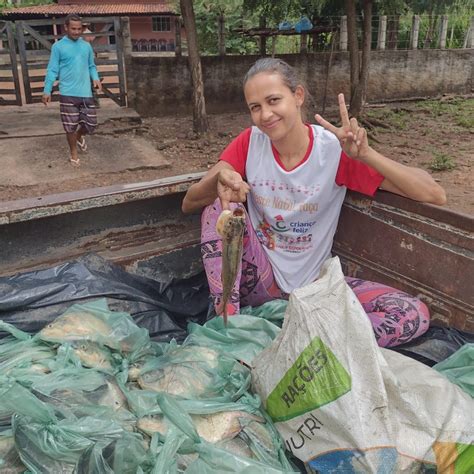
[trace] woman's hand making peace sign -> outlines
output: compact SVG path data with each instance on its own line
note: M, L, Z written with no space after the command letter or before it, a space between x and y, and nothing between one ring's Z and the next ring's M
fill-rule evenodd
M348 111L345 102L343 93L338 95L339 108L342 126L340 127L336 127L321 117L320 115L316 114L315 118L319 124L327 130L333 133L339 139L342 149L349 157L363 161L364 161L369 151L369 147L367 137L367 133L365 129L360 127L356 119L354 118L349 119Z

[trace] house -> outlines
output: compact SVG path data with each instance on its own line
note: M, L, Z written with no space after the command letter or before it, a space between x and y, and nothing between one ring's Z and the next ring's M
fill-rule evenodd
M176 20L179 16L175 1L169 0L130 0L126 3L122 0L57 0L58 3L6 9L0 13L0 18L4 20L19 20L59 18L75 13L82 17L87 25L87 17L125 16L130 18L130 30L133 49L137 51L174 51L176 34ZM94 23L87 26L92 32L100 30L100 24ZM103 37L98 43L104 41Z

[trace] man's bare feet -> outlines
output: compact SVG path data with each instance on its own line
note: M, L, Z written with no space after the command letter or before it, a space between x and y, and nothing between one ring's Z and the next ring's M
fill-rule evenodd
M77 140L77 145L81 152L86 153L87 151L87 144L84 137L85 136L81 136L80 139Z

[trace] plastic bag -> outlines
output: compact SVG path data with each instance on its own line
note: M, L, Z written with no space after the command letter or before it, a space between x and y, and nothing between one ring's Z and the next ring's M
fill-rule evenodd
M97 442L112 441L130 435L117 422L104 415L101 407L90 406L89 410L94 416L85 416L78 418L70 414L66 418L53 407L41 401L25 388L16 383L3 379L0 391L0 406L15 410L15 414L12 419L12 428L16 447L23 463L34 473L53 472L73 472L74 468L84 451L89 448ZM102 415L100 418L94 415Z
M211 415L191 415L184 410L185 402L181 402L163 394L158 394L157 401L168 426L166 432L161 434L164 439L164 448L158 456L159 465L161 469L169 469L174 465L170 457L180 453L187 455L194 454L189 460L189 464L185 466L184 472L188 473L225 472L273 473L294 472L284 454L279 436L273 428L271 424L267 424L263 418L241 410L242 404L227 405L225 411L218 411ZM254 442L261 445L259 450L249 448L245 451L245 437L248 430L248 423L258 423L265 434L254 430L255 437ZM267 449L268 453L262 458L261 449ZM188 438L188 442L178 433L176 429ZM156 472L168 472L165 470Z
M11 429L0 431L0 472L8 474L19 474L25 472L26 468L22 462L14 444L14 438Z
M397 472L413 469L422 469L423 464L436 465L440 471L470 466L470 473L474 468L473 444L474 430L474 401L457 387L444 379L436 371L393 351L380 349L377 345L369 320L354 294L345 282L338 258L326 262L317 281L291 293L283 328L271 346L261 353L254 361L253 385L289 449L313 469L323 472L338 470L345 472Z
M195 345L187 344L168 351L163 356L149 359L140 370L138 378L138 383L142 389L159 393L163 392L178 397L188 399L203 399L223 401L236 400L246 391L250 384L250 371L232 358L209 348Z
M214 318L206 323L202 326L191 322L188 326L189 336L186 338L185 343L192 343L207 347L212 347L224 354L227 354L250 365L254 357L270 344L280 331L280 328L271 322L259 317L241 314L230 317L227 326L225 326L221 317Z
M440 363L436 364L433 368L449 379L453 383L457 385L472 397L474 398L474 344L470 343L465 345L447 359Z
M112 440L100 440L82 452L75 469L75 474L135 474L140 466L146 458L146 449L144 441L142 437L135 433L123 433L120 438Z
M62 314L75 302L85 303L89 300L106 297L111 310L129 313L137 324L148 329L151 337L157 340L168 341L174 338L182 341L186 336L186 324L190 321L204 323L208 316L208 285L204 272L189 277L189 267L185 277L179 280L172 279L170 273L181 274L177 271L169 272L173 265L182 265L182 259L174 253L172 262L165 262L166 268L158 275L159 280L133 274L93 253L51 268L22 273L7 277L0 277L0 319L13 324L18 328L34 334ZM165 266L157 258L147 264L153 265L152 272L143 267L145 263L137 265L140 272L156 276L156 269ZM7 334L0 329L0 338Z
M128 313L110 311L105 298L84 304L76 304L70 307L66 312L46 326L36 335L39 339L50 342L59 343L70 341L84 340L94 342L122 352L131 352L149 343L149 337L146 329L138 327Z
M247 306L240 309L240 314L244 314L268 320L280 327L283 322L287 306L288 306L288 300L282 299L276 299L265 303L262 305L255 307Z
M278 29L282 31L289 30L291 30L293 27L292 23L286 20L281 22L280 22L278 26Z
M300 33L311 30L313 26L312 23L307 16L302 16L299 21L295 24L295 32L296 30L299 34Z
M441 327L431 326L427 332L420 337L408 343L391 349L421 362L431 367L432 366L446 359L453 354L465 344L470 343L474 343L474 335L466 332L460 331L454 328Z

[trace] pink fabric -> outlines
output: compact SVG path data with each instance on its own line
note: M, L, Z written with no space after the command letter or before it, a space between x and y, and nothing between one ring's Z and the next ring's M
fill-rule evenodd
M396 289L377 283L354 278L346 277L347 282L361 303L371 322L379 347L393 347L407 342L423 334L429 328L429 311L425 304L418 299ZM237 314L241 306L258 306L268 301L278 298L289 297L279 289L274 278L272 268L262 247L253 229L246 212L246 229L244 237L242 261L228 307L228 315ZM222 241L215 229L216 222L222 210L218 199L203 210L201 224L201 249L204 266L209 284L210 293L216 307L216 312L221 312L220 300L222 295L221 272L222 266ZM240 205L231 204L231 209Z

